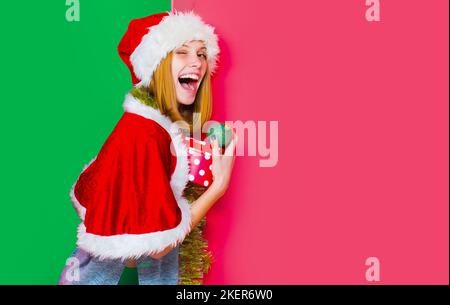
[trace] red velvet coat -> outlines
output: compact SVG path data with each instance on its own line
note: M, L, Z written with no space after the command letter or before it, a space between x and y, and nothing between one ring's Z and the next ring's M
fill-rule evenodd
M156 109L143 104L128 94L123 105L125 112L95 158L83 170L71 190L71 199L82 221L79 227L77 245L94 256L113 259L125 259L159 252L169 245L175 245L183 240L190 230L191 218L188 201L181 195L187 183L189 169L186 147L182 140L178 127Z

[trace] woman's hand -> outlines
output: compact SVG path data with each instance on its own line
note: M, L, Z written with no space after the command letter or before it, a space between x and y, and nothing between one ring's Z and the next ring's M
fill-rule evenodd
M173 246L167 246L165 249L160 252L150 255L149 256L154 259L159 259L161 258L170 252L176 247Z
M220 197L225 193L229 185L231 175L235 159L235 148L238 140L237 135L234 134L232 140L226 148L224 153L222 155L219 147L217 137L212 142L212 150L213 154L212 161L212 166L213 182L210 187L211 191L213 191Z

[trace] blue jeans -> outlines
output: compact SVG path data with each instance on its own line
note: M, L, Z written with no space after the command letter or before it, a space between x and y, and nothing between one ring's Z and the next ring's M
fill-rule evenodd
M119 259L115 260L106 259L102 260L92 256L84 250L77 248L69 258L58 282L59 285L117 285L125 267L125 263ZM137 259L137 267L139 282L140 285L174 285L178 284L178 269L179 265L178 261L179 245L163 257L159 259L154 259L148 256Z

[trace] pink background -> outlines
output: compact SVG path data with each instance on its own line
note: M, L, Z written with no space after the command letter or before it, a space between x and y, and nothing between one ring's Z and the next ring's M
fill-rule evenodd
M281 0L277 1L237 0L174 0L176 10L193 9L215 28L221 39L221 67L214 79L215 119L228 120L279 121L279 162L275 168L260 168L258 157L238 157L233 178L228 194L208 213L207 237L216 260L207 278L207 284L365 284L366 258L374 256L380 259L381 284L449 284L448 117L448 1L381 0L381 22L371 24L365 20L365 0L342 1L326 0Z

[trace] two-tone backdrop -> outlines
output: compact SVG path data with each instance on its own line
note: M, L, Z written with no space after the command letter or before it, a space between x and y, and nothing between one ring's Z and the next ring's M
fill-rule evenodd
M70 203L69 190L83 167L98 151L121 115L123 97L131 87L128 70L118 57L116 49L130 19L162 11L192 9L214 26L221 39L220 67L214 78L214 119L241 122L256 133L248 132L241 140L243 155L238 157L229 191L209 213L206 233L215 261L205 283L215 284L449 284L448 91L448 0L398 0L364 1L301 0L258 1L180 0L79 1L79 16L67 11L72 7L63 0L27 1L1 3L2 43L0 47L2 101L0 126L1 140L0 203L2 208L0 266L0 284L55 284L67 258L74 249L78 219Z

